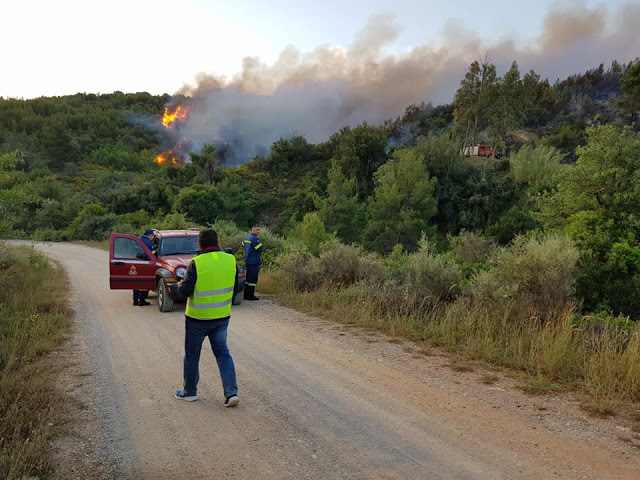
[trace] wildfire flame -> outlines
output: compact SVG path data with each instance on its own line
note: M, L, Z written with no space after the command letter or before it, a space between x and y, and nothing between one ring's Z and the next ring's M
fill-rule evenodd
M165 154L161 154L155 157L153 161L159 164L163 164L170 163L175 166L180 166L182 163L176 156L173 151L174 150L169 150L165 156Z
M158 164L171 164L178 167L184 163L184 155L181 153L185 139L184 138L179 140L175 148L165 153L160 154L155 157L153 161ZM184 109L180 104L171 112L168 107L164 109L164 113L161 121L163 126L169 130L176 121L186 119L191 109L190 106ZM178 151L178 156L173 152L176 148Z
M186 118L191 108L192 107L188 107L182 112L182 106L177 106L175 110L172 112L167 108L165 108L164 114L162 119L162 123L165 128L171 128L172 124L178 120L182 120Z

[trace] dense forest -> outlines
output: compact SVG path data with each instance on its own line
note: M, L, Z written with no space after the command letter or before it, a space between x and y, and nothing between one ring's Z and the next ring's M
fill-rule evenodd
M379 125L340 126L325 143L313 144L301 137L283 138L271 144L270 152L238 167L228 167L225 147L212 144L189 154L189 161L157 163L164 139L135 119L141 115L161 117L172 98L144 93L80 94L56 98L0 99L0 237L45 240L106 240L111 232L138 233L145 227L166 228L213 225L244 231L255 221L267 226L273 254L292 255L293 250L318 258L325 249L354 247L365 257L384 263L427 249L445 259L455 257L461 273L454 283L461 286L488 273L499 264L501 247L518 248L553 234L567 242L567 258L577 251L569 294L580 311L640 317L640 127L640 60L626 64L613 63L552 83L532 71L522 75L516 62L501 76L492 63L471 63L451 104L436 106L426 103L408 106L402 116ZM464 145L491 144L494 154L487 157L461 155Z

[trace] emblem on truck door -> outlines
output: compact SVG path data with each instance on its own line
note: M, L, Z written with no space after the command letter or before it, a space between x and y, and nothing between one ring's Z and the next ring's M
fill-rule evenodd
M132 265L129 271L129 275L137 275L137 273L138 273L136 268L135 265Z

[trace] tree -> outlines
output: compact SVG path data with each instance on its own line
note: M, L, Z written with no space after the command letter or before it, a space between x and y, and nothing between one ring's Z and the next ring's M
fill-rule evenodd
M629 129L620 131L610 125L587 128L587 144L577 149L578 163L567 170L558 187L558 192L543 202L541 216L548 228L561 227L569 234L581 251L580 272L577 284L577 290L584 300L585 307L590 310L604 309L640 318L640 223L637 212L640 201L640 134L633 134Z
M640 111L640 60L636 60L635 63L631 63L627 68L624 74L620 80L620 86L623 94L619 101L620 105L626 113L630 115L629 124L634 124L638 119L638 115Z
M334 149L333 158L345 177L355 181L355 190L358 201L363 202L373 193L373 174L387 159L387 152L388 140L383 129L370 126L365 123L355 128L345 127L339 133L332 136L330 142Z
M490 135L494 146L500 145L509 134L515 129L521 126L524 120L523 84L520 78L520 72L517 64L514 60L510 69L499 82L495 86L495 96L493 104L488 107L490 112L489 125Z
M191 220L197 224L202 225L213 224L216 220L225 218L224 202L219 192L215 187L206 185L195 185L180 191L175 202L175 208L178 213L183 213Z
M481 65L476 61L471 64L454 98L454 119L459 128L465 131L463 145L473 145L477 143L477 136L479 131L486 127L489 116L489 108L495 99L497 78L495 66L486 60Z
M48 127L43 130L41 144L44 155L47 159L51 168L55 170L61 170L65 163L76 162L78 157L78 145L74 143L67 127L62 120L54 117Z
M556 93L547 80L541 81L540 76L535 71L531 70L523 77L522 84L523 118L525 125L533 127L538 127L542 125L551 118L555 111L557 100Z
M355 179L349 179L344 177L338 163L334 158L328 173L329 183L327 189L327 197L321 201L319 215L331 232L335 231L340 239L346 243L361 241L366 223L365 206L357 201L355 185Z
M317 256L321 253L321 247L323 243L335 239L335 234L327 232L324 223L317 212L310 212L303 217L302 221L296 224L290 233L290 237L299 241L308 248L310 253Z
M214 184L220 181L224 178L224 172L220 162L216 154L216 147L213 145L204 145L200 154L190 153L191 162L196 167L196 176L199 181L204 184Z
M424 158L412 150L397 150L390 161L378 169L374 176L376 183L374 194L368 205L368 227L367 235L372 249L388 252L397 244L401 244L410 250L415 248L422 232L432 236L435 230L428 222L437 213L437 202L433 195L437 180L430 177L424 162Z

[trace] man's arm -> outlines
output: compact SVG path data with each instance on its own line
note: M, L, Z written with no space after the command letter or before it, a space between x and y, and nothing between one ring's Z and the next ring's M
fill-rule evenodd
M263 248L263 246L258 237L254 237L253 239L252 246L254 250L258 252L262 252Z
M194 291L197 278L197 274L195 266L195 262L191 261L188 266L187 271L184 278L178 283L178 292L184 299L192 295Z

